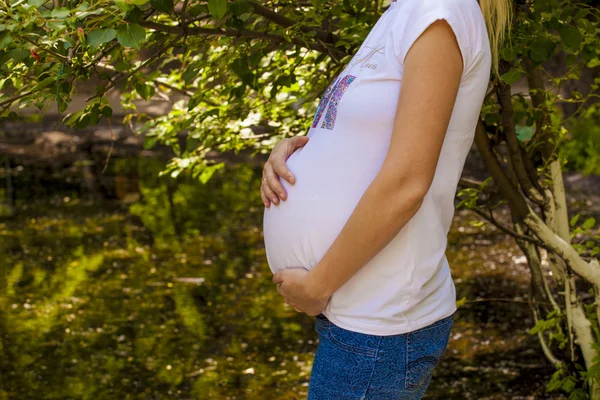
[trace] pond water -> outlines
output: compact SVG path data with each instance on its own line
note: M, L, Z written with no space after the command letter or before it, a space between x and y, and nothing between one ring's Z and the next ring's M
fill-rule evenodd
M0 218L0 378L0 400L85 399L305 399L316 342L313 319L286 306L276 292L265 257L261 231L263 206L258 192L261 170L242 164L226 167L205 184L184 176L175 179L157 176L165 163L158 158L112 159L108 170L100 176L99 194L92 195L81 188L78 169L52 171L26 167L13 168L14 214ZM449 399L560 398L543 394L543 386L554 370L544 361L537 340L526 331L532 325L526 299L529 272L511 239L491 228L471 224L472 215L459 212L449 237L448 254L459 297L469 299L458 311L449 348L436 372L426 398ZM3 176L0 182L3 204L9 204Z

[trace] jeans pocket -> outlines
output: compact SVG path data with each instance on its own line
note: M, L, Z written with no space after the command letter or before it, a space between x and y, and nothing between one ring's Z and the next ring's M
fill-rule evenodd
M452 315L421 329L408 333L406 344L406 366L405 389L415 389L428 386L435 368L439 362L447 347L450 337L453 324L453 315Z
M328 333L329 327L331 323L323 314L319 314L319 315L315 317L315 329L317 333L319 336L326 335L328 336Z
M379 341L377 336L350 331L342 328L330 322L329 331L328 333L331 343L339 349L357 354L369 356L376 356Z

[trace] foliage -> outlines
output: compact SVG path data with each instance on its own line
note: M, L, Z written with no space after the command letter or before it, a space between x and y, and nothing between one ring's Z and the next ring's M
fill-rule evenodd
M140 176L139 184L143 197L130 206L112 202L92 202L62 187L56 188L52 197L30 201L21 197L16 206L22 211L14 219L0 221L0 249L3 255L0 266L0 398L27 400L58 399L110 399L225 398L232 395L252 399L289 399L297 381L306 377L314 349L314 343L300 348L298 341L311 336L314 330L308 317L295 314L291 308L282 307L265 264L258 227L262 216L260 196L256 188L260 175L248 165L239 165L201 185L190 177L177 181L156 176L164 166L163 159L117 160L114 167L121 178ZM171 190L177 210L172 210L166 194ZM152 217L168 223L156 224ZM28 189L20 184L22 196Z
M37 168L13 168L16 192L14 217L0 220L0 391L0 399L36 400L73 399L121 400L136 399L208 399L285 400L306 398L306 386L317 341L312 319L284 305L274 287L265 257L261 233L262 209L258 190L262 170L239 164L219 171L204 186L183 173L177 179L156 176L164 166L164 159L134 158L127 160L112 158L102 179L108 192L126 182L128 192L141 194L131 205L79 193L78 173L70 168L36 183ZM445 399L513 396L527 398L543 389L542 380L522 377L553 375L541 354L530 353L536 340L514 325L529 320L526 303L504 302L469 302L460 308L448 352L437 368L429 392L433 398ZM462 231L457 223L450 232L458 241L450 245L448 255L461 297L519 297L528 284L520 268L493 269L501 254L515 251L514 244L485 229ZM469 256L463 247L471 248L477 257Z
M597 270L600 241L594 218L569 217L561 170L567 156L571 160L583 154L584 141L562 146L575 138L575 132L568 132L586 119L595 111L585 109L600 94L600 75L593 75L586 93L564 88L582 78L584 70L600 66L600 49L597 39L600 35L600 11L585 2L550 0L518 2L511 44L501 50L500 79L493 82L483 107L475 141L493 182L486 180L477 184L466 182L459 194L459 207L473 210L486 221L514 237L527 259L531 274L531 285L528 296L536 324L529 332L538 337L544 353L557 371L547 386L548 391L561 390L572 398L600 398L600 374L598 350L598 298L595 294L600 288L600 283L592 274ZM578 293L575 274L594 288L595 303L588 300L587 293ZM495 212L502 206L508 206L512 219L510 226L496 217ZM589 146L591 157L578 159L577 168L594 164L593 146ZM524 80L528 83L525 91L515 90L509 86ZM576 105L574 113L565 114L562 109L565 104ZM544 257L550 270L542 265ZM589 136L579 134L577 138L585 139Z
M33 106L43 109L55 103L60 113L66 112L77 84L95 78L101 82L83 110L63 116L66 123L80 128L114 116L107 100L107 92L119 87L126 112L122 122L145 134L148 149L160 141L173 147L177 155L166 170L173 178L186 170L205 183L223 166L205 161L207 152L267 148L282 136L305 133L316 105L315 99L355 51L382 10L380 2L311 0L301 2L242 0L186 0L176 3L171 0L100 0L93 3L79 0L0 0L0 117L16 119L21 108ZM562 374L560 385L576 397L589 388L586 374L593 376L596 368L589 354L598 346L574 336L585 333L571 316L588 305L580 298L570 277L574 272L589 280L585 273L598 253L598 243L591 233L593 220L572 231L591 238L571 246L566 203L562 197L561 155L580 149L567 149L561 154L558 145L569 138L570 121L579 118L591 98L599 96L600 76L593 77L587 93L563 90L566 83L579 80L584 69L600 66L600 12L587 1L561 0L518 0L511 44L501 50L501 77L493 80L484 104L475 140L492 179L463 191L462 207L472 209L492 223L499 225L492 211L502 204L510 207L514 227L501 229L513 235L528 258L532 273L532 300L540 300L560 309L561 313L534 305L531 309L539 322L534 330L547 349L546 354ZM139 101L166 97L174 101L167 115L150 115L138 111ZM560 287L553 297L544 283L540 250L546 250ZM159 196L169 202L171 211L179 200L168 188L147 188L146 197ZM139 204L132 210L150 226L162 226L160 215L149 217ZM528 91L512 93L510 85L527 78ZM564 103L580 106L572 116L565 117L560 109ZM189 321L189 303L179 296L183 319ZM168 243L168 238L179 233L175 229L156 241ZM560 68L550 68L559 59L563 60ZM564 299L566 286L573 297Z
M205 166L204 154L212 150L223 151L262 147L273 143L272 139L305 131L315 104L315 99L361 41L377 16L366 1L348 2L310 1L301 7L286 2L260 3L250 0L185 1L174 4L172 0L131 0L69 1L22 0L0 3L0 95L0 114L6 118L18 119L18 108L34 106L43 109L55 102L61 114L66 111L77 86L93 77L101 80L94 95L90 97L84 109L65 116L65 123L79 128L96 123L102 118L112 118L112 109L108 106L107 93L115 87L121 88L123 105L128 112L123 121L145 133L147 148L159 142L171 145L179 156L172 162L171 171ZM137 101L165 97L174 98L171 111L165 115L153 116L137 111ZM185 145L181 149L178 134L186 134Z
M595 104L586 109L579 117L570 122L566 139L560 143L560 148L561 156L566 160L566 167L572 170L581 171L585 174L591 174L600 175L600 106Z

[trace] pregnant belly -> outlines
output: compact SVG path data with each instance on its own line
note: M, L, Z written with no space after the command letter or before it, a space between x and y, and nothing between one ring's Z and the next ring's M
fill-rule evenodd
M286 268L299 267L311 269L323 256L337 237L365 191L378 172L386 149L371 149L371 152L365 151L364 147L356 146L356 154L352 156L353 147L351 142L341 146L332 142L334 138L328 137L317 140L317 134L302 148L293 153L287 160L287 165L297 180L293 186L283 179L280 180L288 195L286 201L280 201L279 205L272 204L264 210L263 229L267 260L272 273Z

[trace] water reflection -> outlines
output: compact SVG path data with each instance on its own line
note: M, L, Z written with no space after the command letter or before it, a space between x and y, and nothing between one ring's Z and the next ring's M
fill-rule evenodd
M259 195L260 171L245 165L234 165L219 172L205 185L181 175L177 180L157 177L164 164L160 159L113 159L107 172L98 178L101 197L89 195L75 174L67 182L64 171L53 175L26 168L13 176L15 214L0 223L0 378L0 399L304 399L317 338L310 317L298 314L283 304L272 284L265 258L261 232L263 206ZM470 303L459 310L453 339L430 390L428 398L480 398L493 395L530 395L539 390L552 370L544 365L534 339L525 334L527 305L516 303ZM486 234L454 231L448 251L460 296L514 297L526 292L527 278L510 275L511 258L502 263L482 255L515 249L510 240L501 236L490 239ZM514 320L524 326L522 331L515 330Z

